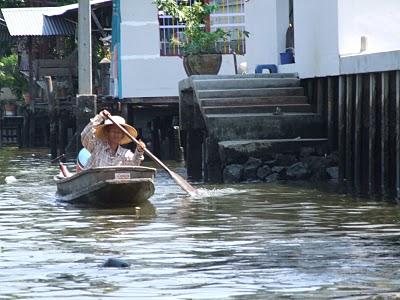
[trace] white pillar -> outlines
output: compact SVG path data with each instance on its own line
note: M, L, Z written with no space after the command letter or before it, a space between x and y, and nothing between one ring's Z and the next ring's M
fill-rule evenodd
M78 93L81 94L92 95L92 58L91 35L91 11L90 0L79 0L78 19L78 69L79 89Z

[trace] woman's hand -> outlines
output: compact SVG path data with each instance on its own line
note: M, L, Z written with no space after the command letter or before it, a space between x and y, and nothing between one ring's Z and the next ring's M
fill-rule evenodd
M111 115L107 110L103 110L98 114L104 119L102 120L107 120L110 115L111 117Z
M146 146L144 142L140 140L138 140L137 148L136 148L139 153L143 154L145 150Z

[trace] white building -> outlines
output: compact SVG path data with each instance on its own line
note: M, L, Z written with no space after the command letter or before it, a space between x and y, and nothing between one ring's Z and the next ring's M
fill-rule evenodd
M244 55L238 55L238 63L247 62L247 73L254 73L255 67L260 64L273 64L278 65L279 72L297 72L301 78L320 77L331 75L400 69L400 13L400 1L394 0L218 0L229 8L229 2L240 2L242 11L229 9L219 12L221 22L225 24L223 14L227 23L233 23L229 15L237 18L236 23L244 22L245 30L250 31L250 37L246 39L246 50ZM114 14L113 38L114 44L113 61L114 65L112 74L115 82L112 95L122 98L170 97L178 95L178 82L187 77L180 56L161 56L162 40L157 8L151 0L113 0ZM280 53L286 50L286 34L289 24L291 7L293 15L295 63L280 65ZM226 54L219 74L235 74L233 55Z

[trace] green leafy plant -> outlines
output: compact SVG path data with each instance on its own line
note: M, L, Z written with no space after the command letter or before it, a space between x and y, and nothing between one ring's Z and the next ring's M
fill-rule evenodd
M178 19L180 22L185 22L184 39L182 40L175 38L171 39L172 44L181 47L184 55L220 53L217 44L226 40L230 33L220 28L215 31L207 32L205 24L209 16L218 9L218 4L213 4L205 3L195 0L191 6L188 0L183 0L178 3L176 0L154 0L154 3L157 5L159 10Z
M14 54L0 58L0 90L5 87L9 87L18 100L23 100L23 93L28 90L28 83L24 76L19 72L17 55Z

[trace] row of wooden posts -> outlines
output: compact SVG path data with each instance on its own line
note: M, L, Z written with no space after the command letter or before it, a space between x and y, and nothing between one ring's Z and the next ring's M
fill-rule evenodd
M303 82L310 100L315 104L319 113L326 115L327 133L330 151L338 153L339 175L339 182L345 186L349 192L353 192L357 195L366 195L372 197L400 200L400 71L385 72L345 75L331 77L308 79Z
M326 129L330 152L338 152L339 180L349 191L359 195L400 200L400 71L384 72L344 75L301 80L310 100L316 107L317 112L326 116ZM50 123L50 146L53 157L57 155L57 143L56 139L59 132L55 126L58 117L52 89L51 78L46 78ZM88 119L96 109L92 104L97 102L94 97L81 96L77 101L77 129L84 126Z

